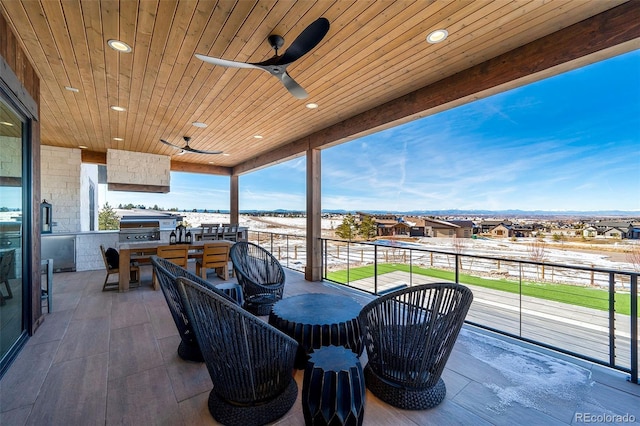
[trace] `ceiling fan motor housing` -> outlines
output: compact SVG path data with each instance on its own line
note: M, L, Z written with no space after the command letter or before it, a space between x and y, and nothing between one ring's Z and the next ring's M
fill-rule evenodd
M268 37L268 41L271 47L276 51L276 55L277 55L278 48L279 50L284 44L284 39L282 36L278 35L271 35Z

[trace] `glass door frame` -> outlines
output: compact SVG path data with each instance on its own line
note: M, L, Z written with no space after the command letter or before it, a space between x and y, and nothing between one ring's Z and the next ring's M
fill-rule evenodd
M32 124L33 116L21 104L0 78L0 101L10 108L22 123L21 142L22 153L21 158L21 182L22 204L21 259L21 278L22 306L21 330L19 336L6 353L0 357L0 379L2 377L27 341L33 329L33 278L32 263L34 252L34 245L36 237L32 235L34 219L33 214L33 173Z

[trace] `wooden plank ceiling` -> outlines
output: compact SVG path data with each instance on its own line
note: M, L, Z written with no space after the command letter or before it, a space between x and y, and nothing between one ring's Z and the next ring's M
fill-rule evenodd
M24 47L41 80L41 138L44 145L74 148L82 145L95 154L111 148L172 156L176 169L218 173L245 172L299 153L301 145L295 143L339 125L412 93L625 3L617 0L491 1L461 0L414 1L348 0L328 1L222 0L218 1L128 0L0 0L0 9ZM227 68L208 64L194 57L196 53L242 62L262 62L274 54L266 39L271 34L283 35L286 49L299 33L320 16L329 19L331 26L328 34L316 48L290 66L287 71L310 95L305 101L292 97L278 80L260 70ZM190 136L192 148L224 151L224 155L176 154L180 152L159 142L160 137L179 145L184 135ZM429 44L424 40L433 29L446 29L450 36L440 44ZM132 53L119 53L106 46L109 39L123 40L132 47ZM342 134L339 141L328 137L316 146L348 140ZM126 112L115 112L110 106L124 106ZM304 107L308 102L318 103L317 110ZM194 121L208 124L206 128L193 127ZM636 42L623 50L639 46ZM75 93L65 87L78 88Z

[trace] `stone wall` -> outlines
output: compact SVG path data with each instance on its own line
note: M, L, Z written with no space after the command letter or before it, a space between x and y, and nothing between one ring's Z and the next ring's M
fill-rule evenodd
M60 232L79 232L81 228L80 214L81 162L81 149L52 147L42 145L41 150L41 197L52 204L53 224L53 233Z
M110 184L120 184L133 185L168 188L170 184L170 176L171 160L169 156L109 149L107 153L107 182Z

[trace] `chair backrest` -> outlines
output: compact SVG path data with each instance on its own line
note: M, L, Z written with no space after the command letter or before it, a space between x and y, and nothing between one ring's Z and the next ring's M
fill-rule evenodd
M188 246L184 245L169 245L165 246L161 246L157 247L157 256L168 260L178 265L186 268L188 260Z
M219 228L218 224L201 224L201 232L200 239L203 240L215 240L219 239Z
M179 333L183 339L195 343L195 336L193 330L188 321L179 290L177 284L177 277L184 277L199 285L208 288L217 293L221 294L221 297L228 298L232 303L236 303L225 294L214 287L214 285L202 279L184 268L166 259L153 254L151 261L160 285Z
M227 266L229 259L229 245L223 242L218 243L208 243L203 246L203 254L202 265L209 268L213 268Z
M270 252L258 245L248 242L243 241L235 243L231 248L230 257L239 283L243 285L242 281L246 280L263 285L280 285L284 283L285 279L284 271L280 263Z
M3 252L1 259L0 266L0 283L5 282L8 278L10 274L13 265L13 261L15 254L15 249L10 249L12 250L7 250Z
M238 228L238 224L229 224L223 228L223 239L231 241L237 241Z
M393 383L401 384L405 388L422 388L434 386L439 379L454 345L473 298L472 292L465 286L452 283L430 283L400 290L381 296L364 306L359 316L362 332L365 337L368 357L368 364L373 371L383 379Z
M118 263L119 260L117 259L118 255L117 250L114 257L113 252L108 252L108 250L112 250L115 251L115 249L110 248L110 249L106 250L104 246L100 244L100 248L104 264L107 271L117 270L119 266Z
M216 393L224 400L239 404L250 404L262 401L266 401L283 392L290 383L298 344L295 340L211 290L184 278L178 278L178 284L188 316L192 324Z

